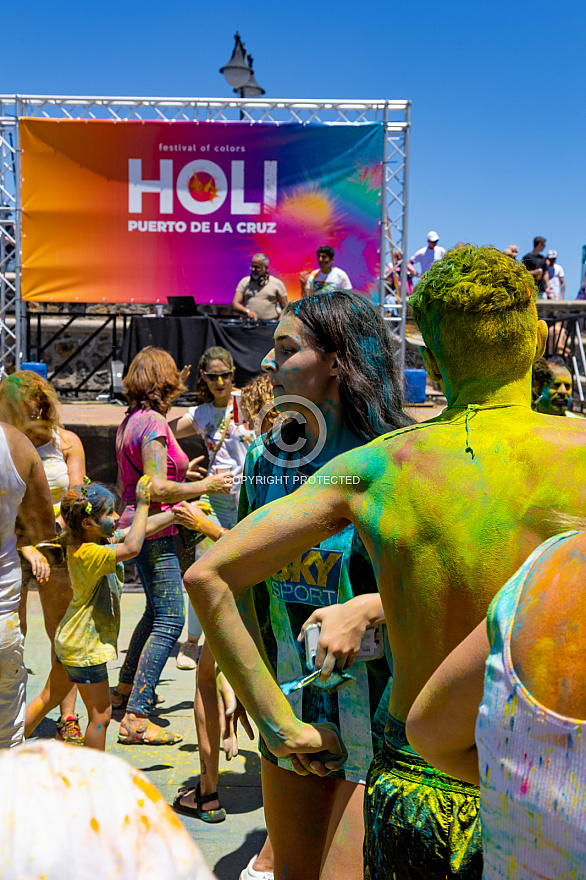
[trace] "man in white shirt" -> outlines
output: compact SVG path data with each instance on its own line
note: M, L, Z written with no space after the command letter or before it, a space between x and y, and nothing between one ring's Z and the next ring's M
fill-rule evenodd
M300 274L301 296L305 297L316 293L334 289L351 290L352 285L348 276L344 271L333 266L335 251L331 246L322 246L317 249L317 260L320 268L309 273L305 271Z
M549 250L547 254L547 273L549 280L549 299L556 300L563 300L565 293L565 283L564 270L556 261L558 254L557 250Z
M438 246L439 237L437 233L433 230L428 233L427 240L427 246L418 250L410 259L408 265L408 270L413 274L421 276L430 268L433 263L441 259L445 253L445 248ZM414 266L417 262L420 267L420 272L416 272Z

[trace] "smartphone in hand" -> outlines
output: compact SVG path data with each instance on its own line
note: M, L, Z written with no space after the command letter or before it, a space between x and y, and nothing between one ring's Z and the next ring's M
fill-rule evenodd
M384 646L382 629L381 625L368 626L365 632L360 649L356 657L357 660L369 660L380 659L384 653ZM306 628L304 634L305 642L306 664L310 671L314 670L315 659L321 628L318 624L312 624Z

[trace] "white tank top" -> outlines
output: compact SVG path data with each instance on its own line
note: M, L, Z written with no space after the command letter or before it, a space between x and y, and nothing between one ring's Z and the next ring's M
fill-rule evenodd
M52 440L37 448L37 452L41 459L49 485L54 508L55 516L59 515L61 500L69 488L69 477L67 467L61 447L61 439L58 431L54 431Z
M481 792L481 815L484 858L483 880L552 878L563 880L586 877L586 722L559 715L537 702L517 676L511 658L511 634L521 593L527 578L539 562L576 532L552 538L540 546L494 598L488 613L488 628L492 647L486 667L484 691L476 726Z
M12 459L4 430L0 426L0 616L18 611L21 586L21 572L19 559L16 547L15 522L18 510L25 492L26 486L17 471Z

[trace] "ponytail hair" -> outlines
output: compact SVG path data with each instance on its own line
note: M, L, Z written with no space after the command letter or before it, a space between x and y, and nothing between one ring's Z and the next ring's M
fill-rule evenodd
M99 518L106 506L115 503L115 497L107 488L99 484L84 485L71 487L66 493L61 502L61 514L67 527L68 532L77 540L83 539L84 532L83 527L83 520L88 516L95 520Z

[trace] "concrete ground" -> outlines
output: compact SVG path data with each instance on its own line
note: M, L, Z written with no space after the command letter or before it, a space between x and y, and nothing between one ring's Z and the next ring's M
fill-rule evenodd
M181 821L201 849L208 864L220 880L238 880L241 871L261 848L266 836L260 784L260 758L256 744L240 733L241 751L237 758L228 763L222 755L220 762L219 796L228 814L226 821L218 825L208 825L197 819L180 816ZM175 666L176 648L166 665L157 692L166 699L155 721L182 733L183 741L175 746L125 746L117 743L119 722L113 719L108 731L107 749L145 772L170 804L180 787L197 784L200 768L193 716L194 672L180 671ZM114 483L116 478L114 443L116 429L123 417L125 408L107 403L75 402L63 405L63 424L80 435L85 448L89 475L100 482ZM38 594L30 591L28 599L28 630L25 646L25 660L29 671L28 698L35 696L44 685L50 667L50 646L44 629ZM142 591L123 593L121 630L119 642L119 659L110 664L110 684L115 686L131 634L144 606L144 595ZM431 400L426 405L411 408L410 413L418 421L436 416L443 405ZM54 738L59 709L52 711L35 732L36 737ZM84 730L86 721L85 708L78 697L77 711ZM170 419L183 413L178 409L170 412ZM187 451L192 456L202 452L195 448Z
M238 756L229 763L221 756L218 790L221 802L228 814L226 821L217 825L209 825L197 819L180 815L184 826L200 848L208 864L220 880L238 880L241 871L264 842L265 829L260 782L260 759L256 742L250 742L243 733L239 738L242 748ZM196 784L200 770L198 750L193 719L194 672L177 670L175 663L177 645L164 670L157 691L165 700L159 715L152 720L182 733L183 741L176 746L125 746L117 743L119 723L113 719L107 733L107 750L144 771L170 804L180 786ZM27 606L28 629L25 645L25 661L29 673L27 696L30 700L43 688L50 666L50 645L45 633L38 594L30 591ZM118 675L132 631L144 608L144 593L136 591L122 594L122 615L118 660L109 664L111 686L117 683ZM59 712L56 708L39 726L33 737L54 738ZM85 707L79 697L77 709L83 731L86 722Z

